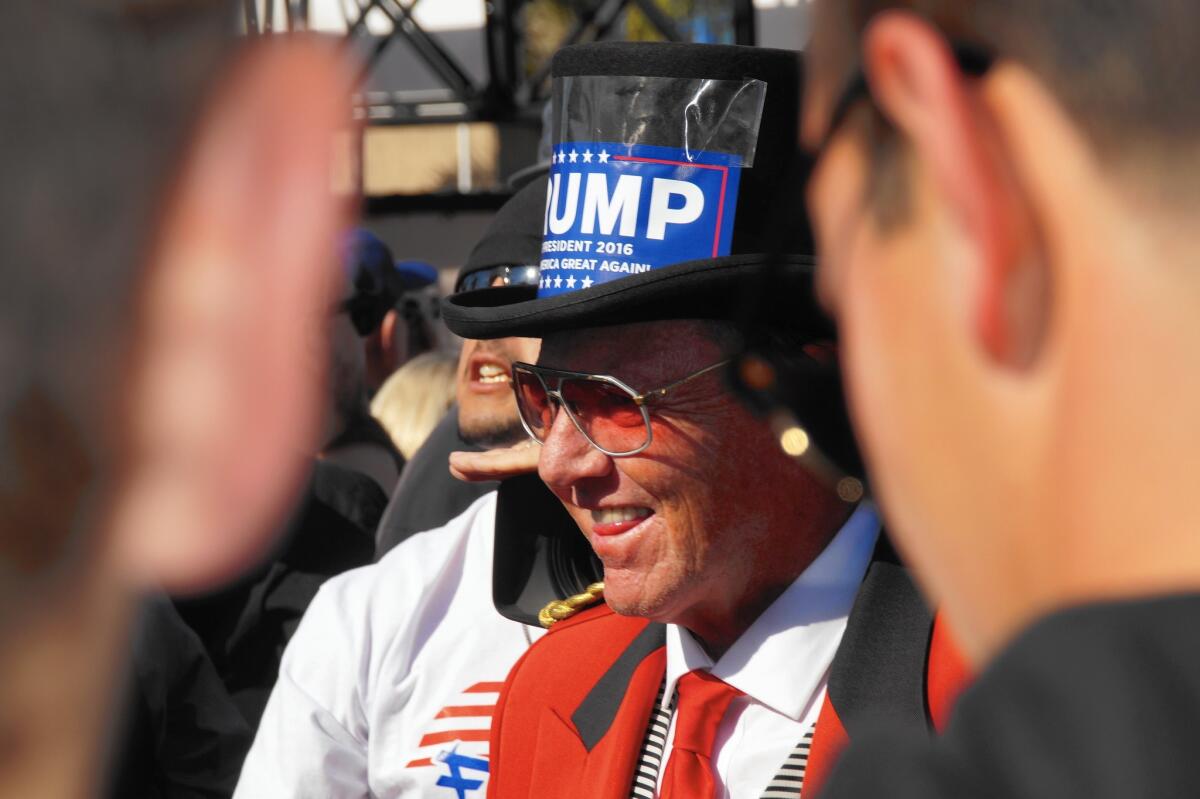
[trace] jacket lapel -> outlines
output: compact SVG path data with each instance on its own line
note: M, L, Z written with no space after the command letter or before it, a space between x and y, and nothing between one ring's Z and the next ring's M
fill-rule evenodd
M628 799L650 715L665 671L665 628L658 624L649 624L635 637L595 684L579 705L570 714L568 727L586 753L572 786L563 785L562 791L546 795L579 797L583 799Z
M882 722L925 737L930 731L925 692L926 657L928 650L933 618L903 566L879 558L871 563L851 612L843 638L831 667L826 697L817 722L805 776L804 795L811 797L819 791L845 745L858 733Z

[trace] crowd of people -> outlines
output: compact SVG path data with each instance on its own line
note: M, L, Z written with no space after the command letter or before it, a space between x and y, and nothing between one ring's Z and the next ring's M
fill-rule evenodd
M1192 263L1200 98L1192 89L1200 6L1187 2L814 0L806 52L711 44L593 41L555 54L543 150L460 266L453 292L436 302L437 270L395 256L330 188L332 143L349 122L353 71L344 52L303 36L237 40L226 2L15 2L0 36L6 174L0 327L0 797L791 798L1200 796L1193 732L1200 722L1200 521L1189 500L1200 428L1190 415L1200 397L1200 274ZM443 323L462 343L444 350Z

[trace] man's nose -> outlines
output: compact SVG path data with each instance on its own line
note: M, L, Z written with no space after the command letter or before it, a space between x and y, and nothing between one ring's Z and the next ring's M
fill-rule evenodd
M540 477L549 487L566 489L579 480L591 477L603 477L612 470L612 458L594 447L571 420L565 410L560 408L542 445L538 469Z

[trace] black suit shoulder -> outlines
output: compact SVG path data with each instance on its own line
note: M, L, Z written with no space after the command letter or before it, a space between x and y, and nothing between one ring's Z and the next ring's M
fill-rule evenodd
M883 731L856 739L833 774L822 799L874 797L1035 797L1039 799L1200 796L1200 759L1196 752L1200 729L1200 594L1140 601L1091 605L1058 613L1039 622L1018 638L963 695L942 740L920 744Z

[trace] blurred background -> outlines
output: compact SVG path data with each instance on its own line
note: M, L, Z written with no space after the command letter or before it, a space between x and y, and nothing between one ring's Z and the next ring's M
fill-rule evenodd
M513 193L509 178L537 162L543 110L550 89L546 78L550 56L562 45L597 40L667 40L745 44L800 49L805 39L807 0L244 0L240 22L247 35L277 35L302 29L337 38L360 59L361 69L354 114L365 123L360 136L348 136L338 157L338 188L363 197L364 226L379 236L399 258L424 261L439 269L441 293L451 291L455 273L494 212Z

